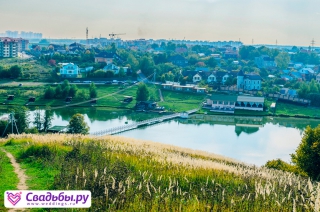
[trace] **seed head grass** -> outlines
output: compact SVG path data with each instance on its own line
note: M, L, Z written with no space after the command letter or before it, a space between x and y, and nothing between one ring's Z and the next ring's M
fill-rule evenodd
M19 160L31 165L40 164L39 171L44 167L49 167L54 169L56 173L52 179L47 179L48 188L59 190L69 189L74 190L90 190L92 194L92 211L99 211L319 211L320 203L320 190L319 183L298 175L243 163L236 160L207 152L178 147L170 145L115 136L94 137L90 136L58 134L46 135L10 135L4 142L4 148L21 146L18 154Z

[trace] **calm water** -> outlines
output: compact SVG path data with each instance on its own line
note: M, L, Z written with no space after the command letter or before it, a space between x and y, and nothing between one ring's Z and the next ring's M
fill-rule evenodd
M214 116L205 115L193 115L188 120L177 119L138 129L121 133L122 136L165 143L188 148L206 151L237 159L244 162L259 165L263 165L269 160L279 158L289 162L290 160L290 154L294 152L300 142L304 130L307 125L314 127L320 123L320 120L285 118L255 117ZM86 109L77 109L69 108L54 111L52 125L67 125L71 116L76 113L80 113L84 115L86 121L90 127L90 132L98 131L139 121L158 116L154 114L137 113L129 111L117 111L103 110L94 108ZM0 116L6 114L7 110L0 110ZM33 112L30 112L30 119L33 120Z

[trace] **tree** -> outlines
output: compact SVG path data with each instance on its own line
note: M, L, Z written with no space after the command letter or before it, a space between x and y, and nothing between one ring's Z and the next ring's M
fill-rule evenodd
M306 173L310 177L314 180L320 181L320 126L319 124L316 128L312 128L309 126L305 129L303 137L301 142L296 150L294 154L291 154L292 161L295 165Z
M76 113L78 114L73 115L70 120L69 122L68 129L68 133L77 134L88 134L90 129L86 122L85 123L84 116L82 114Z
M56 66L56 61L52 59L51 59L48 61L49 65L54 66Z
M10 67L9 71L12 78L18 78L21 74L22 70L21 72L21 67L17 66L19 65L15 65L11 67Z
M62 94L62 89L60 84L58 85L57 86L55 90L55 96L56 98L60 98Z
M75 97L78 90L77 86L74 84L72 84L69 91L69 96L74 97Z
M143 74L147 75L145 76L147 77L154 72L154 62L152 58L147 56L143 56L145 57L142 57L139 63L140 68Z
M214 57L210 57L207 61L206 63L209 67L214 68L217 66L217 63L215 58Z
M301 83L300 88L298 91L299 97L302 98L306 98L310 91L310 89L308 85L306 84L308 83Z
M277 65L277 67L281 70L283 70L287 68L289 63L290 63L290 58L289 54L285 52L283 52L279 53L275 58L275 61Z
M45 111L44 115L42 119L43 131L46 132L47 132L47 131L50 127L52 123L53 115L52 111L51 110L50 106L47 106L45 110Z
M149 98L149 92L147 87L144 83L140 83L137 90L136 96L136 100L139 101L147 101Z
M93 82L90 84L89 91L90 98L96 98L97 96L97 90L95 85Z
M118 74L120 78L121 77L124 77L125 76L125 72L123 68L124 67L121 67Z
M28 108L24 107L18 107L13 109L15 121L16 121L17 126L19 133L25 132L25 131L28 127L30 122L29 117Z
M114 77L114 72L111 70L107 70L105 74L105 75L107 78L111 78Z
M50 99L54 98L55 94L55 90L50 86L45 90L44 98L46 99Z
M38 131L40 131L42 127L41 116L41 112L39 108L40 107L36 107L36 109L34 115L34 119L33 123Z

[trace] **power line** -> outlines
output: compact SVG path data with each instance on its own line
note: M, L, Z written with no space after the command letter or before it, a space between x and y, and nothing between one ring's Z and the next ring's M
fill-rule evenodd
M60 109L65 108L71 106L75 106L91 102L93 100L88 100L86 101L80 102L67 105L61 106L50 108L50 110ZM108 94L98 98L94 98L97 100L112 96L116 94L120 93L133 87L134 86L136 85L134 84L130 86L129 86L124 89L120 90L110 94ZM149 76L144 78L142 81L142 82L148 79L149 78L150 78L156 73L154 73L150 75ZM138 84L141 83L140 81Z

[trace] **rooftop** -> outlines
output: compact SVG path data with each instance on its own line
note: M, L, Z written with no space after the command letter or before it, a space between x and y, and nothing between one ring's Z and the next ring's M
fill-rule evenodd
M219 94L210 96L210 99L216 101L235 101L233 102L237 101L237 96L233 95L217 95Z
M246 102L253 102L260 103L264 103L264 97L260 97L246 96L238 96L238 97L237 101Z

